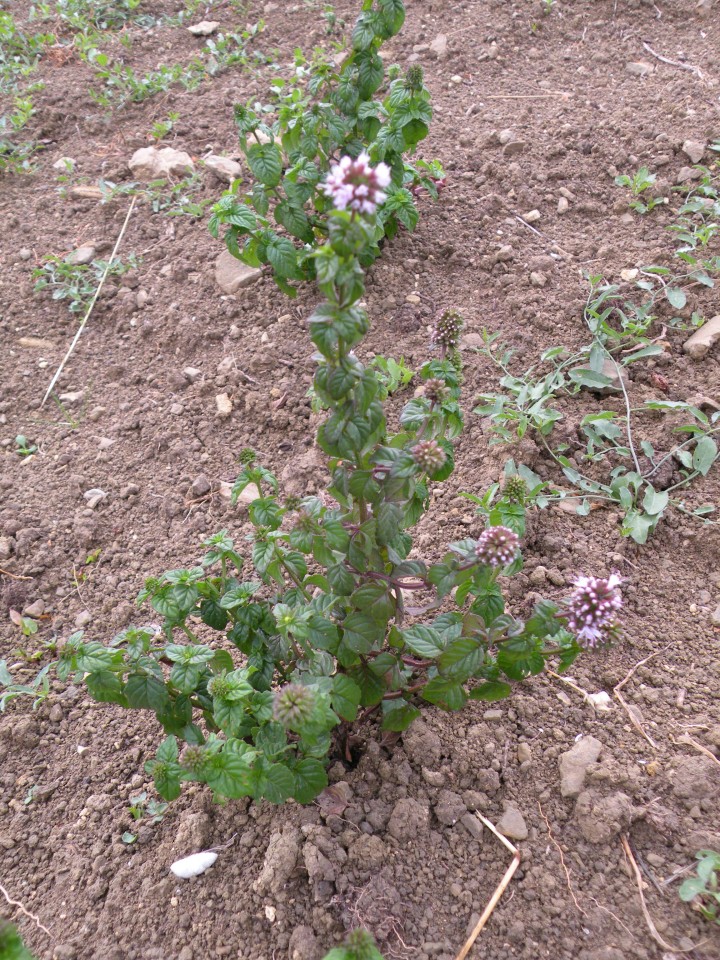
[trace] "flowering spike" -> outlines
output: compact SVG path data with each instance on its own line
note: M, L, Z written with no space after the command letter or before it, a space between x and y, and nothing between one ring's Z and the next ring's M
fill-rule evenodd
M196 776L200 775L207 763L207 757L205 749L199 745L187 745L184 749L180 757L180 764L182 768L189 771Z
M453 351L458 347L460 340L460 336L463 326L463 319L458 310L450 309L443 312L435 322L431 335L431 342L438 345L445 351Z
M424 83L424 75L422 67L417 64L413 64L407 71L405 81L405 85L407 89L413 92L418 92L422 90Z
M574 592L566 602L568 610L567 618L569 630L575 633L580 644L590 648L609 643L617 630L616 613L622 606L622 597L619 590L622 578L614 572L609 578L579 577L574 580Z
M442 468L446 461L446 456L445 452L436 440L427 440L418 444L411 449L411 454L415 462L422 471L429 474L435 473Z
M476 545L475 552L478 562L494 567L503 568L511 563L516 556L519 544L519 538L513 531L504 526L494 526L484 531Z
M431 378L425 382L425 395L431 403L441 403L447 395L447 387L444 381L438 378Z
M391 178L390 168L384 163L379 163L375 168L371 167L369 155L363 152L355 160L346 155L332 168L321 188L332 201L337 210L349 210L370 215L375 213L377 206L385 201L387 195L383 189L390 184Z

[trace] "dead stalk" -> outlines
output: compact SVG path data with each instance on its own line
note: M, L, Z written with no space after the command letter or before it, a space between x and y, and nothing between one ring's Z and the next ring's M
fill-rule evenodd
M613 692L627 714L632 724L636 729L648 742L655 750L659 749L655 743L645 731L631 710L629 706L621 694L620 691L631 678L639 667L644 665L655 657L665 652L665 651L674 644L670 643L660 650L655 652L634 665L621 682L614 687Z
M720 766L720 761L711 751L695 740L686 733L685 733L676 740L670 738L674 744L686 744L691 746L699 752L704 754L716 764Z
M135 205L137 197L133 197L124 222L111 255L108 261L92 300L81 322L68 350L55 373L42 400L41 407L44 405L58 380L66 364L75 348L91 314L107 277L122 240Z
M627 836L622 836L621 841L625 854L632 868L637 885L640 898L642 911L651 935L655 942L665 950L675 953L689 953L695 949L695 945L687 950L683 950L678 947L668 944L661 936L656 927L648 910L642 888L642 877L636 860L633 854Z
M700 80L704 79L702 72L698 67L693 65L684 63L680 61L674 60L657 53L647 42L643 42L643 48L660 62L694 73Z
M578 901L572 887L569 868L567 866L562 849L553 834L548 820L539 801L538 806L541 817L545 823L549 839L559 853L561 863L566 879L566 884L572 900L576 908L582 916L587 916L587 914Z
M478 812L475 813L478 818L508 849L513 855L513 859L475 927L461 950L455 960L464 960L493 912L520 863L521 856L520 851L498 832L493 824Z
M32 577L22 576L14 574L0 567L0 574L10 577L11 579L25 581L29 581L33 579Z

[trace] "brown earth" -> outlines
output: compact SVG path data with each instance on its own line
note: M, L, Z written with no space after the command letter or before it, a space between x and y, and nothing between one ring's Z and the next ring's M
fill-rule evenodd
M510 701L449 716L433 709L395 745L370 728L358 767L331 766L337 806L214 805L208 791L189 789L156 826L141 821L136 844L123 845L131 797L150 787L142 768L161 738L155 720L91 702L79 688L58 686L38 710L15 700L0 719L0 883L52 932L49 938L16 910L12 915L39 957L61 960L191 960L202 957L315 960L360 922L374 932L387 957L453 959L504 873L510 855L471 813L476 810L517 836L523 863L469 956L604 960L720 957L719 933L679 900L675 875L704 846L719 850L720 652L711 617L720 600L717 528L674 512L640 550L621 537L616 512L598 509L585 518L549 511L534 516L524 572L512 581L513 601L521 608L533 590L561 598L577 572L626 576L623 642L610 652L582 658L571 675L587 691L611 690L641 660L623 691L644 736L615 697L609 712L597 712L574 690L548 675L526 682ZM171 109L181 115L167 142L194 155L236 150L232 104L264 96L272 71L230 71L190 93L177 90L105 116L88 97L92 71L81 62L44 60L34 77L44 80L30 134L48 141L35 175L2 181L0 438L3 443L0 513L0 653L23 679L38 669L23 658L83 623L89 636L105 641L142 613L132 605L145 576L193 563L202 537L226 526L241 544L250 526L218 491L235 476L238 451L252 445L295 493L322 489L325 475L312 447L315 424L306 395L313 367L304 321L318 295L307 288L292 305L268 280L228 297L215 285L214 262L220 250L201 219L170 218L138 203L120 249L142 258L137 270L107 287L60 381L58 393L83 393L75 403L41 405L42 396L77 327L63 305L33 291L32 270L48 252L64 253L88 241L107 257L128 211L127 197L109 203L61 197L52 163L64 155L78 160L73 182L128 181L127 159ZM515 347L519 372L549 346L586 343L584 269L616 279L620 270L671 258L670 210L627 220L627 192L613 185L614 174L646 165L669 187L689 161L680 148L685 139L707 142L720 133L720 14L677 0L558 0L548 16L531 2L410 0L406 28L388 47L399 64L419 58L435 100L436 121L421 154L444 161L449 183L438 204L423 201L419 229L392 242L371 273L367 299L374 325L366 347L419 365L428 354L428 324L436 308L455 306L465 315L470 336L489 328ZM488 445L487 425L471 412L476 394L496 390L497 372L473 350L466 339L466 431L457 446L457 472L436 494L417 541L427 560L438 559L446 543L482 529L460 491L483 492L513 455L550 477L552 468L531 439L512 449ZM694 363L681 352L685 333L670 330L660 393L653 360L632 367L632 400L703 395L720 402L718 355ZM267 4L267 29L254 43L285 66L294 47L325 42L319 3L283 4ZM138 72L189 58L201 43L179 26L133 31L131 50L114 46ZM581 736L597 738L602 753L562 796L559 759ZM211 870L196 880L178 882L167 869L176 858L232 840ZM227 28L258 20L263 4L217 4L208 14ZM45 606L36 638L22 638L7 613L41 599ZM648 928L621 838L626 834L643 873L644 894L664 947ZM562 407L571 430L602 402L585 394ZM719 499L713 472L686 492L690 507ZM17 433L39 445L38 454L23 461L13 450ZM691 293L690 308L713 314L713 293ZM664 56L698 66L703 75L655 60L642 41ZM232 395L232 417L217 418L215 394ZM496 133L506 130L524 145L509 157ZM222 187L205 172L198 198L218 196ZM445 57L426 49L441 32L449 38ZM92 510L82 495L94 487L108 494ZM342 0L336 10L351 24L358 4ZM533 231L517 218L535 208L542 214ZM625 68L642 59L654 68L641 78ZM561 188L570 193L568 212L557 212ZM142 4L152 13L173 12L169 4ZM41 347L21 346L23 337L42 337Z

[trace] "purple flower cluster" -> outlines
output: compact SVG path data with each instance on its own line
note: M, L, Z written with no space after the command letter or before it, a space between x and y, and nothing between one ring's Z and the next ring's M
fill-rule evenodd
M503 526L493 526L483 532L476 544L475 553L479 562L488 565L501 568L510 564L516 556L519 544L519 538L512 530Z
M369 155L363 152L356 159L346 156L333 166L322 188L325 195L331 198L336 209L353 211L368 214L374 214L378 205L384 202L386 198L385 188L390 184L391 178L390 168L384 163L379 163L375 168L371 167Z
M574 582L574 590L570 598L566 601L568 609L568 628L575 633L580 644L592 648L609 642L616 627L616 612L622 607L622 599L619 589L622 579L614 573L607 579L592 577L577 577Z
M431 474L436 472L442 468L446 461L446 454L436 440L428 440L418 444L411 448L411 454L415 462L425 472Z

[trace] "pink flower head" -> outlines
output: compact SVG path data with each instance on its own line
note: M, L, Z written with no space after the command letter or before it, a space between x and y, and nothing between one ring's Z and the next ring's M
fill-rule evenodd
M321 188L327 197L331 198L336 209L341 210L349 210L370 215L375 213L377 206L385 201L386 193L382 190L390 184L391 176L389 167L384 163L380 163L374 168L370 166L370 159L367 153L361 153L356 159L346 156L333 166Z
M607 579L592 577L577 577L574 582L574 590L570 598L566 601L568 609L568 628L576 634L579 643L590 648L609 642L616 627L616 611L622 607L622 599L619 588L623 578L613 572Z
M504 567L512 563L517 553L519 544L519 538L512 530L504 526L493 526L484 531L477 542L475 549L476 558L481 563L496 567Z

